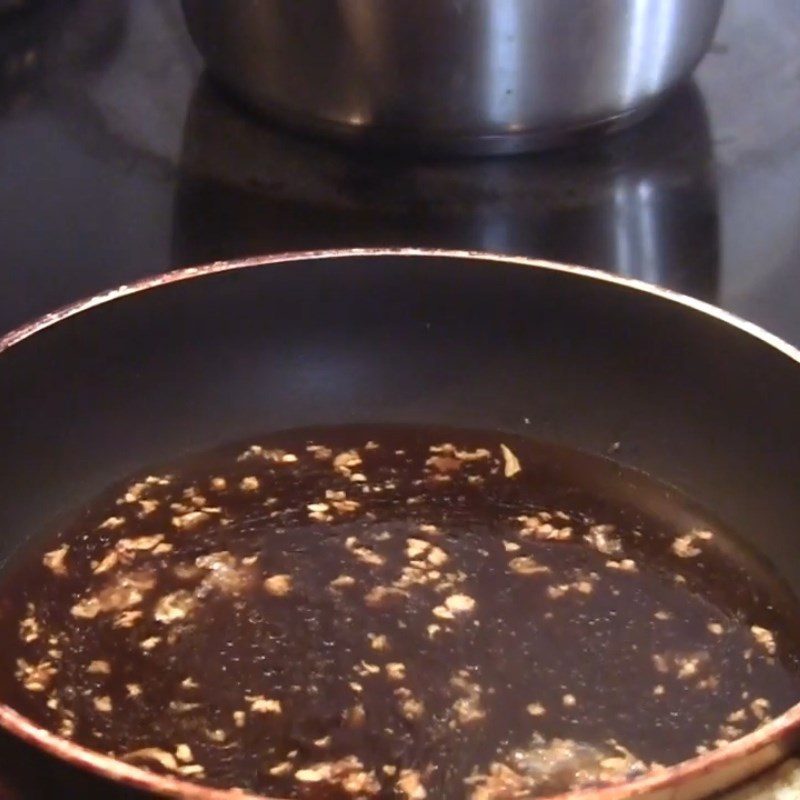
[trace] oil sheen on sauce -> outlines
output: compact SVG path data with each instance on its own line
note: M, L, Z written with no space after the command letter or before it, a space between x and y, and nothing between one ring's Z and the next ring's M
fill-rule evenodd
M265 436L153 470L117 485L25 551L0 575L0 699L64 737L143 768L205 784L286 798L378 798L503 800L621 782L722 746L755 729L800 700L796 607L766 568L707 516L659 484L600 459L507 435L412 427L358 426L303 430Z

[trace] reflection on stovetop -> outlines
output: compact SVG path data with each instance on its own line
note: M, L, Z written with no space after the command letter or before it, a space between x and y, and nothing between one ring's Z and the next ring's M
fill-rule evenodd
M424 161L349 151L298 137L251 116L200 74L175 1L129 3L119 0L82 0L70 3L41 3L34 17L20 18L4 33L11 66L0 93L8 114L19 104L51 104L68 132L97 160L117 164L121 170L148 173L174 185L171 263L184 264L270 251L373 245L435 246L520 254L588 265L663 284L713 301L717 295L719 229L712 138L703 98L694 83L682 88L646 123L630 131L573 149L516 158Z
M653 118L631 131L575 149L503 159L417 160L371 152L355 152L291 135L245 115L209 79L203 79L192 97L185 126L174 214L173 261L191 264L218 258L221 251L233 254L354 245L409 245L447 247L528 255L596 267L661 284L710 300L716 297L719 243L717 209L708 123L701 95L693 83L679 90Z

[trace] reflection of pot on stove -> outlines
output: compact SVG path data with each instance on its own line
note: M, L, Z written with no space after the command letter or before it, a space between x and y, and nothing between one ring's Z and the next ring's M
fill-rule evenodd
M651 119L629 132L595 140L579 148L515 158L431 161L342 150L269 127L226 100L206 78L199 83L187 115L174 215L173 263L193 263L259 252L362 245L421 245L517 253L597 267L659 283L712 300L716 294L718 259L717 207L707 119L701 95L693 84L683 88Z

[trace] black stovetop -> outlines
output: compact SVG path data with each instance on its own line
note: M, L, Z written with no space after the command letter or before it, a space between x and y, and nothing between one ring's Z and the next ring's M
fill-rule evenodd
M522 254L589 265L672 287L723 306L800 345L800 89L800 4L793 0L729 0L716 41L692 83L678 91L652 118L634 130L572 150L503 159L426 161L348 152L296 137L252 119L208 82L184 30L178 0L29 0L29 9L0 16L0 332L82 296L180 265L274 251L372 245L418 245ZM86 788L68 788L28 752L2 739L0 775L28 763L23 797L89 796Z

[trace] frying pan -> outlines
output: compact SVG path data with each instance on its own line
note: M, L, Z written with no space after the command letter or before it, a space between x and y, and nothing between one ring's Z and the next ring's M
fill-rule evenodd
M800 353L771 335L706 304L640 283L576 267L466 252L376 249L288 254L185 269L101 294L43 318L0 339L0 558L4 559L49 524L117 479L145 466L261 432L312 425L366 422L438 424L515 432L613 458L686 492L738 531L771 565L788 593L800 584L800 495L795 488L800 469ZM735 783L789 753L800 727L800 705L722 749L624 786L572 793L569 800L693 800ZM41 729L9 707L0 705L0 726L24 741L118 784L169 796L207 800L243 797L151 774L77 746ZM101 796L115 797L110 782Z

